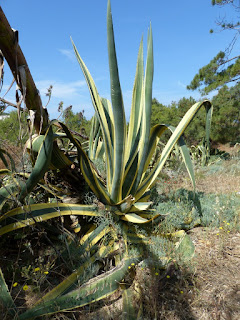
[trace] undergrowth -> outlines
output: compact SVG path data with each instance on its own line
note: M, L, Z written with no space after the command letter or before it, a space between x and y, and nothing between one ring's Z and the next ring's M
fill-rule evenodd
M240 232L240 195L236 192L221 194L197 192L182 188L173 188L182 173L169 178L169 167L167 172L159 177L159 182L152 191L151 198L154 203L153 206L163 218L155 226L150 241L148 256L144 262L133 268L136 273L136 278L132 286L138 293L138 298L134 303L137 309L140 305L142 309L142 319L164 319L168 320L183 319L201 319L196 317L198 309L205 308L206 315L205 319L216 319L206 312L207 308L203 303L204 298L201 291L204 286L201 281L201 275L206 281L217 281L210 273L208 280L206 274L202 275L199 265L199 259L204 259L206 268L211 267L214 261L218 264L216 259L225 259L227 248L231 248L230 237ZM69 238L77 241L79 235L74 233L70 226L71 221L59 219L54 219L51 223L43 224L21 230L2 238L0 247L1 251L0 263L6 277L7 283L18 307L31 306L43 295L68 275L69 271L68 264L73 267L79 256L79 247L68 247ZM42 320L122 319L122 300L118 291L112 298L92 306L50 316L45 316ZM196 259L189 261L176 254L174 244L166 237L160 238L156 235L175 232L180 229L184 229L191 235L194 230L200 230L196 244L202 243L207 250L215 250L213 256L204 256L205 252L196 252ZM222 170L231 175L235 173L238 168L238 163L232 163L232 167L222 160L200 170L199 174L213 176ZM109 268L112 259L104 261L99 261L95 268L87 268L80 279L81 283ZM90 191L86 190L84 197L84 203L95 203L99 210L104 209ZM118 233L117 223L109 216L105 223L116 227ZM146 237L146 231L138 229L138 233ZM98 226L102 224L105 218L100 219L96 222ZM82 231L84 234L84 220L80 218L80 223L83 227ZM106 246L109 240L106 236L104 243ZM166 264L166 257L170 258L170 263ZM89 255L85 254L84 260L89 259ZM3 320L12 320L7 318L3 315ZM98 249L93 247L91 252ZM230 266L235 270L234 265ZM224 270L220 270L224 275ZM218 310L222 310L220 305ZM220 280L224 283L224 279Z

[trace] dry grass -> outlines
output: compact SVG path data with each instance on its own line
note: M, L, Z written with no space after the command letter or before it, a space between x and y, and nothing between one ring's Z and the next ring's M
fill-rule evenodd
M216 169L216 173L206 174L208 169L210 168L204 169L201 168L196 170L196 190L200 192L209 193L215 193L219 194L221 193L225 193L240 192L240 170L239 159L232 159L223 161L218 165L217 163L212 165L212 170ZM181 178L179 183L176 184L176 188L181 187L187 189L191 189L191 183L189 178Z

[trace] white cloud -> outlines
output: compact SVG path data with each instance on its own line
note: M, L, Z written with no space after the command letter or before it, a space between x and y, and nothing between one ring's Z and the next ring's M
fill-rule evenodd
M59 52L65 56L70 60L72 61L76 61L76 58L73 50L71 49L72 50L66 49L58 49Z
M177 82L178 86L180 86L182 88L186 89L186 85L184 84L180 81Z
M60 82L53 80L42 80L36 82L36 85L40 92L41 96L42 96L46 95L47 91L51 84L53 87L52 92L52 96L53 98L57 98L62 100L78 96L80 96L80 92L79 94L80 89L87 88L85 80L72 82L66 83Z

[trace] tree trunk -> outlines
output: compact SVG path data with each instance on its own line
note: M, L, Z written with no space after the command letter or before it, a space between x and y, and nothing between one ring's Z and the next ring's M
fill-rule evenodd
M26 106L29 111L31 110L35 112L34 121L34 125L35 129L38 134L45 132L48 122L48 114L46 109L42 105L41 99L37 88L31 74L24 56L18 42L18 31L13 30L10 25L0 5L0 49L10 68L24 98Z

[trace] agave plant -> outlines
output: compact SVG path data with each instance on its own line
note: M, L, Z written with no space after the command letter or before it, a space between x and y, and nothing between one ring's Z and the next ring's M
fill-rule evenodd
M107 297L120 288L123 290L124 303L128 301L128 290L132 280L134 266L146 259L146 251L149 247L152 223L162 220L161 213L151 210L150 191L174 146L178 144L192 182L195 187L193 168L189 153L182 137L184 131L202 106L207 110L206 123L206 139L208 143L212 111L211 103L207 99L192 106L176 128L165 124L160 124L150 128L152 97L153 67L153 46L151 25L148 33L146 66L144 74L143 57L143 39L141 41L138 55L136 73L133 90L130 120L128 130L126 121L118 70L113 29L110 1L108 1L107 18L107 32L111 89L111 102L100 97L90 73L79 54L72 40L73 47L78 61L87 82L95 111L88 152L64 123L53 121L49 123L45 134L39 134L28 142L28 146L34 165L32 173L14 173L10 170L2 170L0 174L11 177L0 190L0 204L2 211L0 218L0 236L21 228L25 227L57 217L67 216L76 217L77 224L84 224L84 232L80 232L77 247L72 243L68 244L68 254L74 248L79 258L77 265L67 277L38 301L32 308L20 314L10 294L2 273L0 273L0 299L16 319L25 320L48 314L84 306ZM43 179L44 174L49 170L68 168L72 164L79 167L87 183L98 199L98 204L89 205L66 203L61 194ZM170 237L176 240L176 249L189 256L193 255L193 248L188 236L181 231ZM29 196L37 185L51 193L56 201L45 203L35 203L29 200ZM170 130L172 134L156 163L149 170L149 165L158 143L165 130ZM57 141L61 139L68 139L75 148L76 154L74 158L60 150ZM102 275L97 274L101 267L100 261L110 256L113 261L114 268L109 267ZM94 161L100 158L104 160L106 168L106 178L102 177L95 168ZM94 274L90 272L86 281L81 283L85 269L91 264L96 266ZM11 200L15 200L15 204L22 204L9 211L7 205ZM56 123L62 129L54 134L53 127ZM166 264L170 258L165 256L159 263ZM131 281L126 281L126 276L130 276ZM139 233L139 225L143 231ZM81 217L88 217L84 221ZM159 236L171 236L165 234Z

